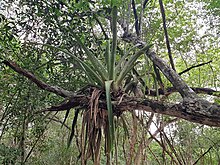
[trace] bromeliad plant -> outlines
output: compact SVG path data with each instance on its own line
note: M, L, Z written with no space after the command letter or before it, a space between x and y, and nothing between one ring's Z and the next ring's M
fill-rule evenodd
M81 68L86 74L88 78L88 83L101 87L93 91L90 104L90 112L85 112L83 122L86 126L86 132L87 136L84 140L88 139L89 144L88 145L87 153L85 156L85 150L82 150L82 157L84 157L82 160L89 157L93 152L95 157L95 162L98 162L100 155L99 155L101 135L101 127L104 127L104 131L106 139L106 151L109 163L110 155L113 147L114 139L114 116L111 99L111 94L116 94L122 89L123 81L127 75L135 65L138 58L144 53L149 50L150 46L149 45L143 48L129 58L128 59L128 55L124 55L116 65L117 34L117 8L115 5L112 10L112 33L113 37L111 45L109 39L107 42L105 52L105 64L98 60L94 54L84 45L78 36L74 34L74 38L84 51L88 58L88 62L85 62L73 55L66 51L77 61ZM101 108L99 108L98 103L99 98L102 92L100 89L104 89L106 98L107 108L107 113L103 112ZM86 144L81 148L85 148ZM121 67L122 63L125 66ZM87 120L91 118L93 120ZM89 117L89 113L91 116Z
M108 39L106 46L105 53L104 51L105 59L105 63L101 62L85 45L75 33L73 35L76 41L84 51L88 59L87 61L83 61L79 58L71 53L65 50L57 48L61 51L71 56L77 62L80 67L85 73L88 79L88 84L92 84L98 88L94 89L91 95L90 106L89 110L85 111L83 117L81 143L81 150L82 149L81 153L82 161L86 161L91 155L94 156L94 160L95 164L98 164L100 157L100 149L102 132L102 128L104 128L106 152L107 158L107 164L109 164L111 157L111 152L113 148L114 140L114 115L112 101L112 96L114 96L122 90L123 82L127 75L135 65L138 58L144 53L149 50L150 46L149 44L130 57L126 54L116 63L117 36L117 6L113 6L112 11L112 33L113 37L111 43ZM106 97L107 110L98 106L101 95ZM76 123L77 113L73 121L73 125L72 132L69 141L70 143L72 139L74 132L74 127ZM68 116L68 111L66 116Z

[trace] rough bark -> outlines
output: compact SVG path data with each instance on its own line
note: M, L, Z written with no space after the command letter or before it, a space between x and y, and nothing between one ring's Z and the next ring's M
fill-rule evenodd
M195 93L181 78L177 73L166 64L166 62L161 59L162 58L157 57L155 52L153 51L148 51L146 54L146 55L161 71L164 75L172 84L182 96L183 97L193 98L198 97ZM124 41L129 42L139 46L140 49L146 45L146 42L143 41L136 37L132 34L124 34L123 36L123 40L126 40Z
M147 55L150 59L150 60L154 62L161 71L172 84L182 96L183 97L192 98L196 98L198 97L195 93L182 79L176 72L167 65L165 61L164 61L160 58L156 56L156 53L152 51L152 52L147 53Z
M144 111L158 113L180 118L187 120L191 122L198 123L206 125L220 127L220 105L214 104L212 104L205 100L199 99L201 98L191 99L184 99L181 103L175 104L168 104L163 102L150 100L151 99L142 99L134 97L125 97L127 98L123 98L123 101L114 101L113 103L114 111L115 115L121 114L125 111ZM77 106L78 107L84 107L84 108L89 106L89 100L92 98L85 95L81 95L79 96L75 96L73 97L67 102L57 106L54 106L43 111L63 111L67 109L68 108ZM107 106L105 100L99 100L99 106L103 109L107 109Z
M220 105L214 104L212 104L205 100L199 99L186 99L182 102L178 104L166 104L161 102L145 99L143 100L135 99L132 101L124 102L119 105L119 109L122 110L127 110L125 109L134 110L142 110L150 112L158 113L177 117L193 122L207 125L211 126L215 126L219 127L220 125Z

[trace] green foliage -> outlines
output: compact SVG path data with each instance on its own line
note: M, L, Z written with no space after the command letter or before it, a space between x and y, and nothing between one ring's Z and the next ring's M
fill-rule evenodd
M15 148L6 146L7 145L1 144L0 147L0 163L4 165L10 164L14 164L16 163L20 153L20 151Z
M203 1L207 3L207 8L209 11L210 9L212 13L216 15L219 15L220 13L220 1L218 0L205 0Z

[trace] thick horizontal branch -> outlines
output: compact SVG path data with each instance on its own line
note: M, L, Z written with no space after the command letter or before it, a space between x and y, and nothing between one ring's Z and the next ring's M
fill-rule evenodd
M187 98L183 100L183 102L176 104L168 104L163 102L147 99L143 99L125 96L122 101L113 101L114 113L117 116L121 114L125 111L135 111L137 110L157 113L159 114L163 114L187 120L191 122L198 123L211 126L220 127L220 105L212 104L205 100L199 99L201 98L189 99ZM70 98L70 100L59 105L47 109L47 111L61 111L76 107L80 108L89 109L89 105L91 97L80 95ZM102 99L104 100L99 100L99 110L107 110L106 100Z
M7 60L3 61L3 63L11 68L16 72L26 77L31 81L37 85L38 87L42 89L56 94L57 95L64 97L70 97L74 95L75 94L71 92L62 88L61 87L48 85L48 84L36 78L36 76L28 71L24 69L23 69L16 64L17 63L10 61L5 61Z
M121 103L118 108L121 110L140 110L157 113L181 118L187 120L191 122L198 123L206 125L220 127L220 105L214 104L212 104L207 101L199 99L187 99L182 102L182 103L170 105L163 103L155 101L144 99L146 100L133 99L135 100L130 100L126 102L126 101Z

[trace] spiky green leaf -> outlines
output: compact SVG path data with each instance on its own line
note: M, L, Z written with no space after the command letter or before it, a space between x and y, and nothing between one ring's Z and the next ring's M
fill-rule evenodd
M107 42L105 53L105 60L107 67L108 74L110 71L110 60L111 56L110 51L110 42L108 39Z
M93 53L85 46L77 35L73 34L73 35L77 42L85 52L90 62L92 63L93 67L99 74L102 78L103 80L107 80L108 79L107 75L108 75L105 68L104 67L99 61Z
M109 132L109 138L108 136L109 142L111 144L107 145L111 148L109 148L110 150L111 151L113 147L114 137L114 123L113 119L114 119L112 107L111 96L111 85L113 81L111 80L107 81L105 81L106 96L107 106L108 112Z
M109 79L111 80L114 80L115 78L115 60L116 56L117 40L117 8L115 5L112 10L112 32L113 36L112 45L111 51L110 64Z
M140 50L128 60L126 64L120 73L116 80L117 87L118 86L120 85L122 81L130 70L134 67L135 63L140 56L144 53L149 50L149 48L153 45L148 45L146 46Z

